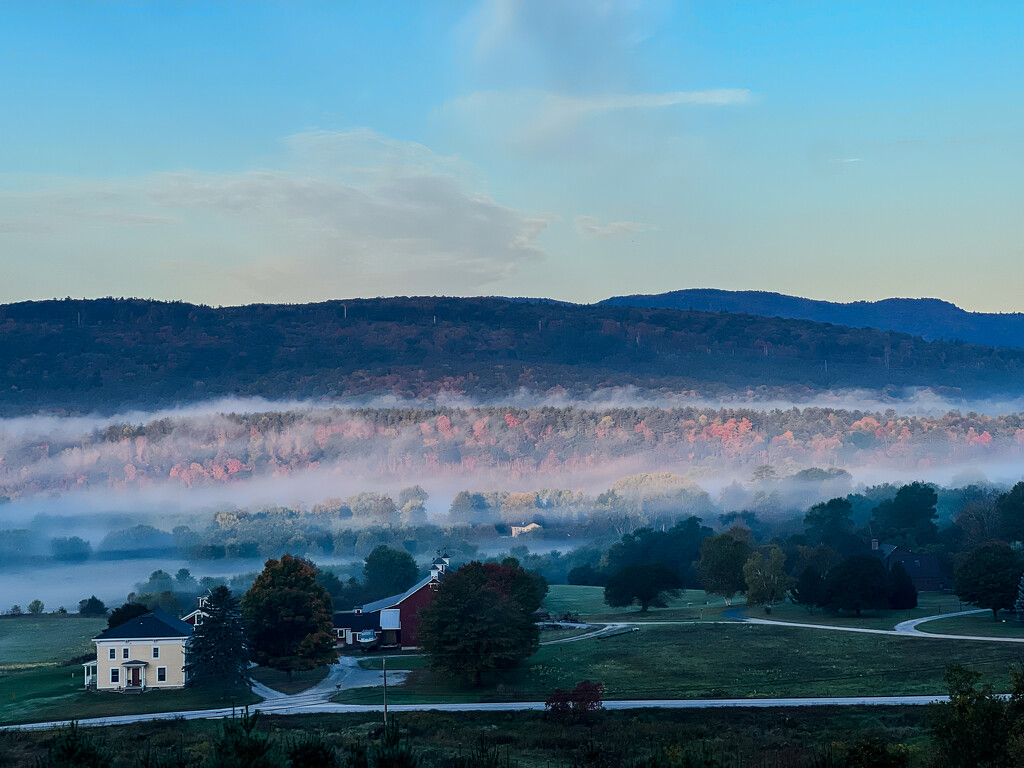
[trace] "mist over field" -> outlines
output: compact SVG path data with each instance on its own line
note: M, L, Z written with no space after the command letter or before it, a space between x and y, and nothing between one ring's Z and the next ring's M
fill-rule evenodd
M126 583L144 577L146 569L189 567L204 575L250 572L286 542L323 562L352 562L367 545L358 532L396 527L416 531L425 552L453 525L491 531L476 543L494 551L513 544L504 527L541 519L581 526L611 514L599 499L609 490L657 509L632 525L661 524L693 513L715 526L728 513L751 512L768 521L798 517L811 504L871 486L924 480L945 486L1010 485L1021 479L1024 421L1019 401L952 403L926 390L896 402L860 392L840 392L797 405L783 402L713 403L647 395L623 388L597 392L587 400L519 393L501 402L481 403L455 397L428 402L378 398L332 403L231 398L111 417L38 415L0 420L0 530L25 558L15 571L0 565L0 589L11 601L32 599L36 573L44 573L49 599L71 604L87 591L124 593L130 583L112 589L107 580L118 573ZM580 532L575 539L533 539L531 548L572 550L587 539ZM75 537L87 544L88 555L68 556L53 542ZM467 491L487 500L483 507L456 511L453 501ZM412 486L424 492L411 508L402 493ZM351 544L318 540L352 530ZM300 520L303 535L277 531ZM111 566L118 560L133 564L123 572Z

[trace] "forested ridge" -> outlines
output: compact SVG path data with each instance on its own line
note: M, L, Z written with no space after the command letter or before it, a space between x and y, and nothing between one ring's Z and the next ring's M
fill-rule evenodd
M516 302L502 299L398 297L291 305L255 305L221 308L137 299L57 300L0 305L0 412L7 414L55 407L69 412L197 400L223 395L259 395L267 397L329 397L389 393L402 397L422 397L444 392L491 398L522 389L587 394L604 387L633 385L645 390L683 392L703 396L759 394L796 397L827 389L929 387L954 394L973 395L1016 392L1024 363L1024 350L925 340L897 332L848 328L824 323L728 313Z
M929 298L892 298L875 301L858 301L846 303L815 300L764 291L733 291L713 289L685 289L660 294L613 297L598 303L603 305L733 312L825 322L853 327L867 327L891 330L917 335L927 339L957 339L982 345L1024 347L1024 314L969 312L947 301Z

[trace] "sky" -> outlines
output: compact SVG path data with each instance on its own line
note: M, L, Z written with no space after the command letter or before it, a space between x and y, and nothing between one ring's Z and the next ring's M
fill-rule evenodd
M705 287L773 291L836 301L929 296L978 311L1024 311L1024 195L1024 5L1014 3L601 0L431 0L427 2L35 2L0 6L0 302L57 297L140 296L220 305L393 295L512 295L591 302L613 295Z

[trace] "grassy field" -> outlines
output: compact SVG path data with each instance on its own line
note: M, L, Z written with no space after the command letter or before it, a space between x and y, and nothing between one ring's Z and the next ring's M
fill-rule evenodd
M469 755L483 735L492 744L500 744L500 763L525 768L568 768L574 764L601 765L628 765L653 755L681 757L682 750L704 747L718 759L719 768L772 768L806 766L827 747L871 737L895 744L901 743L918 752L929 747L924 728L926 707L824 707L794 711L743 709L696 711L651 710L604 713L595 723L563 724L536 712L402 713L396 719L421 768L447 768L457 755ZM210 754L210 741L218 736L220 723L199 720L149 722L88 731L105 742L112 768L129 768L138 764L140 744L153 750L152 756L160 760L169 748L181 747L190 765L199 763ZM367 745L380 734L380 715L371 713L260 718L257 729L281 747L309 733L319 734L331 745L341 749L355 742ZM6 768L35 768L54 734L43 732L0 732L0 751ZM573 760L585 745L601 756L596 760ZM928 754L922 752L912 766L926 766Z
M728 608L720 597L710 596L700 590L686 590L678 600L671 601L666 609L651 609L646 613L641 613L638 608L611 608L603 602L603 588L571 585L552 585L543 606L553 617L567 612L578 613L583 620L588 622L682 620L719 619L722 611ZM745 603L741 595L734 603L734 607L743 607Z
M255 670L253 674L255 680L277 691L290 695L299 693L313 687L327 676L329 670L325 667L307 671L294 672L290 681L286 673L278 670L260 667Z
M205 693L185 690L171 691L152 691L139 695L124 695L106 692L88 692L83 689L83 667L68 667L46 666L0 676L0 724L9 724L50 720L76 719L101 716L181 710L192 710L259 702L259 697L252 695L225 701L216 693Z
M569 687L584 679L603 682L609 699L637 699L823 696L922 694L944 692L944 665L953 662L972 666L1002 690L1008 686L1007 670L1012 663L1024 660L1024 647L856 634L771 626L710 624L652 626L602 641L590 640L542 647L531 659L529 666L510 679L478 689L457 686L426 669L415 669L404 684L388 690L390 702L542 700L556 687ZM352 703L380 703L381 691L374 689L353 689L342 693L334 700Z
M999 621L995 621L990 610L982 613L925 622L916 628L924 632L943 634L958 634L991 637L1016 637L1024 640L1024 625L1017 621L1014 614L1010 612L1001 612Z
M0 672L37 665L59 662L96 650L90 639L107 627L105 618L81 618L74 616L60 616L52 615L11 617L0 618Z

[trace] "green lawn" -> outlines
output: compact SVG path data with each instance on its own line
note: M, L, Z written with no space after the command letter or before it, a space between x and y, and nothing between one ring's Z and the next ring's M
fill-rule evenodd
M128 695L106 692L88 692L83 689L83 671L81 667L64 667L48 666L7 674L0 677L0 724L8 724L52 720L75 719L102 716L181 710L190 710L256 703L260 698L252 694L224 702L217 693L197 692L188 690L166 691L152 691L139 695Z
M846 626L890 630L897 624L904 621L961 610L961 605L956 596L936 593L920 593L918 607L910 610L885 610L864 612L860 617L844 613L838 616L830 613L817 610L812 614L802 607L788 602L775 606L770 615L766 615L762 607L751 607L744 609L743 614L755 618L768 618L773 620L836 626Z
M511 679L479 689L460 687L426 669L414 669L402 686L389 687L389 701L396 703L459 701L543 700L556 687L570 687L585 678L605 683L607 697L611 699L923 694L944 692L943 677L946 663L954 662L971 665L1002 690L1007 688L1009 664L1024 660L1024 647L856 634L771 626L710 624L652 626L602 641L590 640L542 647L526 668ZM335 700L351 703L380 703L380 689L355 689L341 693Z
M994 621L991 611L987 612L925 622L917 626L918 630L925 632L943 634L958 634L991 637L1018 637L1024 639L1024 625L1017 621L1013 612L1001 612L999 621Z
M278 670L260 667L253 671L253 679L277 691L290 695L308 690L324 679L328 673L328 667L323 667L308 671L294 672L290 681L286 673Z
M90 639L107 627L105 618L81 618L74 616L51 615L0 618L0 672L35 665L59 662L96 650Z
M555 617L566 612L577 613L586 622L682 620L719 619L722 611L728 608L720 597L706 595L702 590L685 590L677 600L671 601L666 609L651 609L644 614L637 608L612 608L605 604L603 598L603 588L571 585L552 585L543 607ZM743 607L745 602L741 595L734 601L734 606Z

